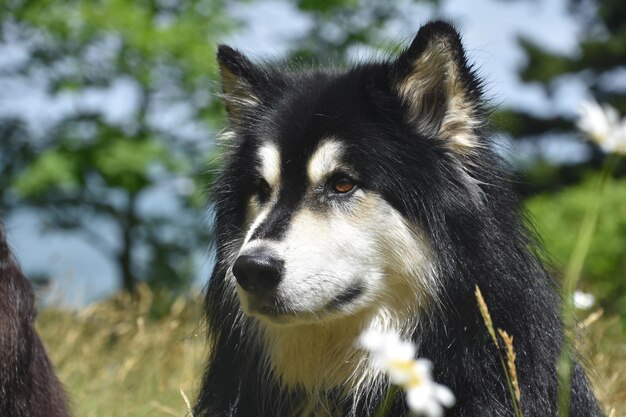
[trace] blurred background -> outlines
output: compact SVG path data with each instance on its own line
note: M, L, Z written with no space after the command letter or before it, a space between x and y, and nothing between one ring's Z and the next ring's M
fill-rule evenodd
M596 195L597 178L606 155L574 129L578 107L592 97L626 113L626 2L622 0L245 0L3 0L0 6L0 218L6 221L10 242L22 266L37 287L42 306L39 327L74 401L75 415L184 415L186 407L180 388L192 399L204 356L198 294L212 269L212 225L210 183L216 155L215 136L225 125L225 111L214 95L219 89L215 56L217 43L228 43L258 59L287 60L300 64L355 61L392 54L409 41L423 22L439 17L453 21L462 32L468 56L485 80L498 147L515 171L517 187L548 250L550 263L558 277L569 260L584 213ZM592 342L584 345L599 374L607 410L614 406L626 414L626 381L613 362L626 360L623 331L626 326L626 162L621 158L605 193L598 225L579 287L587 296L579 317L590 330Z

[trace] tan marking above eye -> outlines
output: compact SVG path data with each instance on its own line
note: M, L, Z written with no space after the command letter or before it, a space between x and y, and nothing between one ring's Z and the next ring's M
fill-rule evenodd
M273 188L277 186L280 180L281 170L280 166L281 162L280 154L276 146L270 143L268 143L261 146L258 151L258 156L260 164L259 171L260 177L266 181L270 188Z
M341 144L337 141L330 139L326 139L320 144L309 160L307 166L307 175L311 184L318 184L325 180L329 174L337 170L340 165L343 150Z

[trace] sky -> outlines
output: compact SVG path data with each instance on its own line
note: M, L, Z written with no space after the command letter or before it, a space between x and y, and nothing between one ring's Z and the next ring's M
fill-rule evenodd
M520 34L539 43L549 50L566 54L575 54L580 27L568 14L565 0L444 0L439 6L417 5L408 0L400 0L407 11L407 19L401 24L391 24L385 31L390 41L409 42L421 24L436 16L453 21L461 31L468 56L486 80L488 98L503 107L523 108L538 114L574 113L582 100L587 97L586 87L575 80L569 80L557 86L553 97L548 97L540 86L524 84L518 79L516 71L524 62L524 55L516 40ZM79 306L113 292L116 287L116 270L111 263L82 239L68 234L54 233L41 234L41 221L33 211L21 211L6 219L9 241L25 271L31 274L45 271L55 280L47 299L60 305ZM41 133L75 106L85 106L100 110L112 120L122 119L133 113L137 95L131 81L120 79L109 88L95 89L80 97L68 96L54 98L45 93L45 85L21 78L0 78L0 115L19 114ZM231 6L230 13L243 21L243 29L223 41L256 58L282 58L292 41L305 33L312 23L285 0L257 0ZM22 44L11 43L0 46L0 69L25 58ZM574 158L577 154L576 144L564 139L546 144L546 152L557 158L565 157ZM185 115L184 107L163 110L163 124L179 125ZM165 184L148 199L149 204L163 205L169 193L175 192L176 184ZM198 286L205 282L211 268L211 261L208 256L201 263ZM371 55L371 51L363 47L352 50L353 59L358 60ZM102 225L102 233L110 239L115 240L114 231ZM190 135L197 134L197 129L190 127ZM522 146L516 152L525 152Z

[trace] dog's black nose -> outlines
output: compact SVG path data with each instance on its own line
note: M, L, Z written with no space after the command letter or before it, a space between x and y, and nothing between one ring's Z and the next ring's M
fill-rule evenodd
M267 253L254 253L252 254L242 255L238 257L233 266L232 271L240 286L245 290L249 292L262 292L272 290L276 288L281 279L283 271L283 261Z

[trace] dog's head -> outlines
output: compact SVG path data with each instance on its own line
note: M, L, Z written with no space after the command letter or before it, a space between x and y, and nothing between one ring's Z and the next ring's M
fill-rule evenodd
M436 22L423 26L408 49L393 61L358 65L348 69L328 70L284 71L257 66L237 51L223 45L217 53L230 125L228 162L216 188L219 250L227 280L235 286L244 311L270 324L293 324L329 320L382 305L413 309L437 298L439 283L434 272L435 259L428 230L429 216L437 215L437 205L430 202L447 198L441 193L460 193L452 198L471 194L476 184L464 177L473 154L481 147L478 131L482 122L478 82L469 68L457 32L447 23Z

